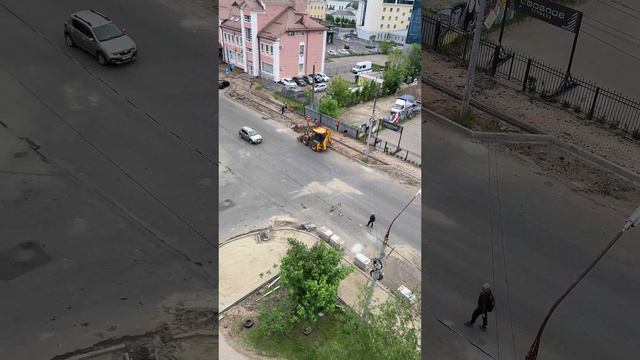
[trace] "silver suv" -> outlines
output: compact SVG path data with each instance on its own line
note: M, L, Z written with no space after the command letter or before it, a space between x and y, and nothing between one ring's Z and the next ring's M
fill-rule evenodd
M102 65L125 63L134 60L137 55L137 49L135 43L129 36L125 35L125 30L120 28L110 21L110 19L94 10L82 10L71 15L68 20L64 23L64 32L66 44L71 47L77 46L88 52L97 58L97 61Z

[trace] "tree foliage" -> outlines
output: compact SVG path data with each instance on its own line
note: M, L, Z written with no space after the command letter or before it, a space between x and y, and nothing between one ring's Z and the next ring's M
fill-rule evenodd
M349 273L351 269L341 264L342 255L340 251L319 242L310 248L293 238L288 238L289 250L281 262L280 271L280 285L286 292L287 297L293 309L293 317L297 320L301 320L305 323L314 323L317 319L318 313L331 314L335 309L338 285Z
M362 93L362 101L365 102L373 100L377 89L376 82L372 80L368 81L367 81L363 84Z
M383 88L384 94L389 95L395 94L399 88L405 76L405 72L404 68L400 65L390 65L384 75L384 81Z
M411 44L405 56L404 66L406 70L406 76L412 80L420 77L422 70L422 61L421 46L418 44Z
M389 54L390 49L392 48L393 44L391 41L385 40L380 44L379 48L382 53L386 55Z
M331 81L326 90L326 95L336 100L340 108L345 107L347 99L350 94L349 84L346 80L339 76L335 76Z
M417 360L421 358L421 354L419 346L420 329L419 302L412 304L405 298L400 295L395 295L390 297L373 312L363 308L362 299L356 310L362 313L366 312L368 321L364 322L355 312L350 312L345 322L345 330L357 333L359 342L353 345L366 353L376 354L375 359L385 359L396 360L413 359Z
M337 101L331 97L325 95L320 101L319 105L319 109L320 113L327 115L334 118L338 118L340 112L340 108Z

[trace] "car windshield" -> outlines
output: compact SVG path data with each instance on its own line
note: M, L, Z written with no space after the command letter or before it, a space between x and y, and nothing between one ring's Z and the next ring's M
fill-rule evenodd
M248 134L251 138L252 137L259 135L256 131L250 130L249 132L248 130Z
M108 24L105 24L94 29L98 41L107 41L124 35L118 27L112 23Z

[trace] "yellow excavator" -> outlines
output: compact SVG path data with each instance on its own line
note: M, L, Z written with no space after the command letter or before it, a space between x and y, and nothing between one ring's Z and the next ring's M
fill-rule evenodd
M306 145L310 146L313 151L319 152L326 151L329 145L333 144L331 137L331 131L323 127L317 127L312 129L308 128L306 132L298 137L298 141L302 142L305 146Z

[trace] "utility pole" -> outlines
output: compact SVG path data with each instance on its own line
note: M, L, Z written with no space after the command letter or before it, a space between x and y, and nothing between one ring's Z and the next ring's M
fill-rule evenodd
M421 193L421 188L418 191L404 207L394 218L391 222L384 237L383 243L380 249L380 252L378 258L374 258L372 262L374 269L370 273L372 278L365 301L364 306L365 313L364 315L366 320L366 318L369 307L373 294L374 289L377 281L382 279L382 275L381 270L383 266L383 262L385 255L385 248L388 243L390 232L392 226L396 220Z
M467 79L464 92L462 107L460 115L464 116L468 113L471 94L475 76L476 65L478 56L484 16L486 0L478 0L479 4L476 8L475 30L473 40L469 63Z
M376 77L375 81L376 91L374 97L374 101L372 113L370 120L369 118L368 127L368 133L366 139L365 157L365 161L368 161L369 150L371 137L371 134L373 130L373 127L375 123L375 112L378 94L379 90L378 83L379 73Z

